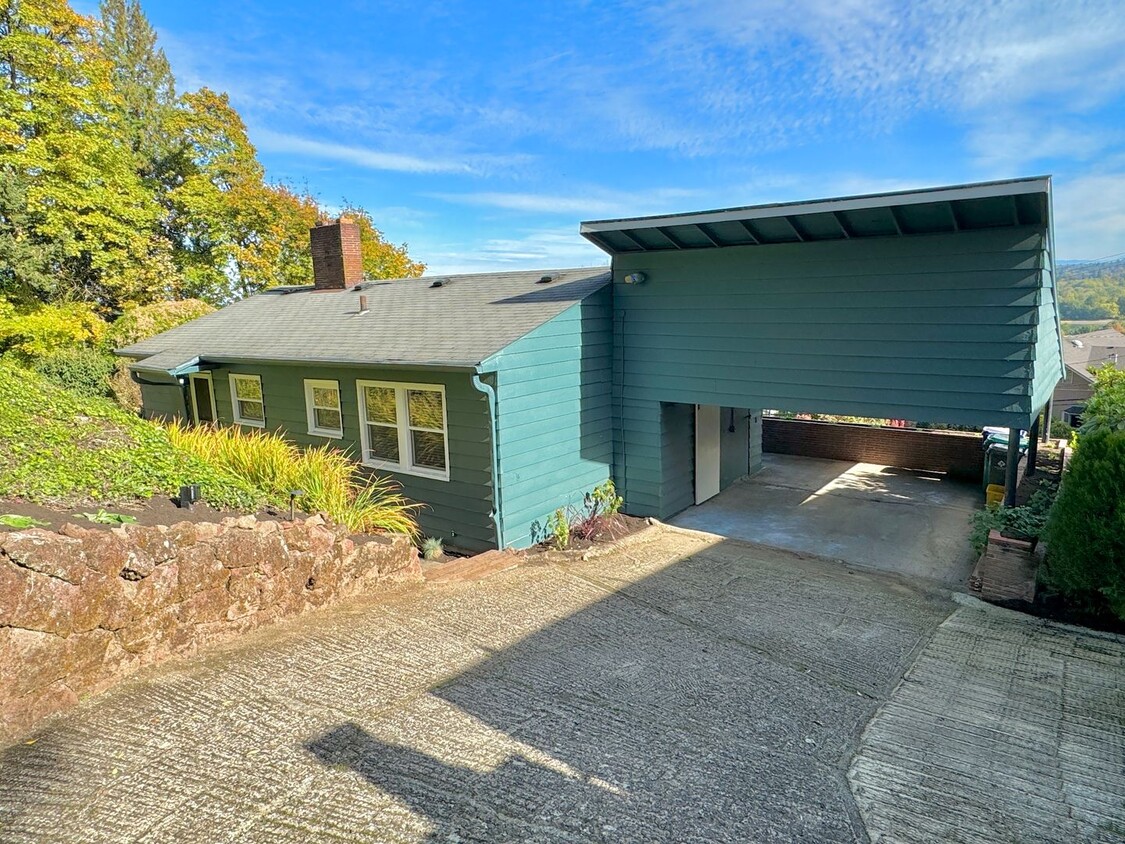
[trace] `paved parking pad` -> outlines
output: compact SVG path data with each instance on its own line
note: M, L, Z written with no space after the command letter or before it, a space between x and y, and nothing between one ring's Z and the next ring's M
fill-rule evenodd
M892 836L924 800L939 817L952 791L915 787L909 768L911 750L934 756L938 748L901 718L961 694L978 650L950 647L946 641L965 640L965 610L934 586L661 526L588 560L541 561L476 582L432 586L327 610L182 663L151 670L46 725L33 740L0 752L0 842L353 842L868 841L927 840ZM1078 646L1064 636L1050 646L1052 672L1038 683L1063 682L1074 728L1057 752L1079 760L1092 751L1081 712L1112 712L1103 685L1065 681L1077 669L1121 673L1116 641L1099 658L1075 662ZM1039 639L998 626L1012 666L976 704L1002 712L1025 712L1024 704L1000 704L1023 691L1013 675ZM1113 824L1113 789L1088 791L1053 806ZM1089 830L1045 809L1038 817L1047 832ZM1013 756L997 739L990 775L998 781ZM932 674L929 703L899 699ZM1111 766L1115 745L1097 750L1092 765ZM856 744L879 707L859 757Z
M951 607L946 598L889 580L673 529L655 528L624 548L589 560L529 565L476 583L437 586L319 613L280 630L261 631L192 663L155 669L45 727L34 744L11 748L0 760L0 839L6 842L329 841L863 841L866 836L846 782L846 767L856 735Z

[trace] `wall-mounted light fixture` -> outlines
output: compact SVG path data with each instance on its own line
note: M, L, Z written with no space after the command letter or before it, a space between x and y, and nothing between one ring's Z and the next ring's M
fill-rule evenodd
M641 272L635 272L624 275L623 279L625 284L641 284L645 282L647 277L645 273Z

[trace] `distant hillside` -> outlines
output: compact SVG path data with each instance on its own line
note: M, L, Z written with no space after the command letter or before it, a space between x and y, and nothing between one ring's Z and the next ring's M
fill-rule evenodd
M1112 261L1090 262L1060 262L1058 288L1061 315L1063 319L1077 320L1116 319L1125 315L1125 258Z

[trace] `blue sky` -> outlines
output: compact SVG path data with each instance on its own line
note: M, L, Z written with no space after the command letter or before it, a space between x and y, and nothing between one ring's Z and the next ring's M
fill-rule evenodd
M271 177L307 188L329 207L346 200L369 207L383 232L437 272L604 264L607 258L577 235L579 220L700 209L1053 173L1059 257L1094 258L1125 252L1125 19L1120 2L1020 2L861 0L655 0L608 2L473 0L346 0L342 2L142 0L184 90L204 85L229 92Z

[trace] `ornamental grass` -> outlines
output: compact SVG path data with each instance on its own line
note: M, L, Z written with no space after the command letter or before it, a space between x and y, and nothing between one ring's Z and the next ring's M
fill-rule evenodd
M279 433L245 429L235 426L188 426L173 422L168 427L169 437L175 446L245 481L279 506L288 506L290 491L299 490L303 492L297 503L305 512L320 512L355 533L382 532L406 534L416 538L418 529L414 515L421 505L410 502L402 495L400 485L388 478L365 475L357 464L344 452L326 446L302 449L284 439Z

